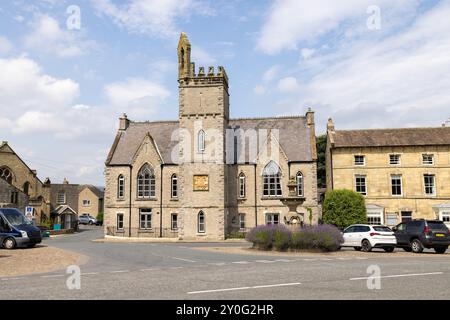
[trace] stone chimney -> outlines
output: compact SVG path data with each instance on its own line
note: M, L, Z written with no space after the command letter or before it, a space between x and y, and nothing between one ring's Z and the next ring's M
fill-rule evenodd
M311 108L308 108L308 111L306 113L307 124L311 126L311 125L315 125L314 116L314 110L313 112Z
M328 120L327 127L327 131L335 131L334 123L332 119L333 118L329 118Z
M119 130L122 131L126 131L129 126L130 121L125 113L123 113L123 114L119 119Z
M69 182L66 177L65 179L64 177L63 184L68 185L69 183Z

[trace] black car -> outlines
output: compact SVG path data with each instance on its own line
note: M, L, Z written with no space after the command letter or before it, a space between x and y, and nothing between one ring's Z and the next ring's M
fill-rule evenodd
M446 252L450 244L450 232L444 222L437 220L425 220L421 219L401 223L393 228L397 241L397 246L402 248L408 252L421 253L426 248L433 248L436 253L442 254Z

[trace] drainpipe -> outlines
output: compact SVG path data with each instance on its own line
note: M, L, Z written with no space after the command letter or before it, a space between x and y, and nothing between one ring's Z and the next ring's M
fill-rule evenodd
M257 213L258 215L257 204L257 177L256 179L257 173L257 165L255 162L254 167L254 199L255 205L254 203L255 217L255 228L258 224L258 220Z
M162 214L163 216L163 211L162 213L163 207L163 202L162 204L163 198L163 172L164 164L162 164L160 165L161 171L160 169L161 174L160 181L160 238L164 237L163 236L163 228L162 230L163 224L162 226L163 221Z
M333 168L333 154L331 146L330 149L330 170L331 186L331 190L334 190L334 185Z
M133 181L132 174L132 165L129 166L130 170L129 185L130 194L129 201L129 237L131 237L131 226L132 208L132 179Z

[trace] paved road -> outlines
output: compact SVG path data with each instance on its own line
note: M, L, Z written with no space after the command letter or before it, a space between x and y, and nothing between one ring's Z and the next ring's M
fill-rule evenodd
M90 257L89 261L81 267L81 290L68 290L66 283L68 276L64 271L20 277L0 278L0 299L198 299L202 300L237 299L410 299L448 299L450 295L450 253L444 256L432 254L418 257L413 254L406 258L380 257L362 256L351 258L330 258L225 254L193 249L206 244L190 244L100 243L90 241L101 236L101 230L97 228L89 228L78 234L46 240L45 244L81 253ZM368 282L376 285L380 279L380 289L368 289L367 270L371 266L380 267L381 276ZM226 244L241 246L243 244Z

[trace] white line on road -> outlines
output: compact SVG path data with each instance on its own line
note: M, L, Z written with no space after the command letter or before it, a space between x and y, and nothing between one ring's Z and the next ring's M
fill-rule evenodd
M208 263L208 265L211 265L222 266L227 264L224 262L220 262L216 263Z
M144 269L140 269L141 272L152 271L159 270L159 268L148 268Z
M266 260L255 260L255 262L264 263L273 263L276 261Z
M46 276L41 276L41 278L53 278L60 277L64 277L64 275L44 275Z
M25 279L25 277L15 277L11 278L3 278L0 280L4 281L13 280L18 280Z
M409 274L391 275L385 276L381 276L375 277L377 276L370 277L366 277L352 278L348 279L352 281L357 280L363 280L379 278L387 278L406 277L418 276L435 275L439 275L444 273L442 272L433 272L431 273L423 273Z
M268 288L277 287L290 286L299 285L302 283L285 283L283 284L263 285L256 286L240 287L235 288L217 289L212 290L196 291L189 292L186 294L194 294L205 293L220 292L231 291L244 290L253 289Z
M175 257L171 257L174 259L187 262L195 263L197 261L181 258Z
M231 263L235 264L248 264L251 262L245 261L238 261L234 262Z
M96 272L92 272L88 273L83 273L80 275L97 275L100 273Z
M119 270L115 271L111 271L108 273L122 273L131 272L128 270Z
M282 259L277 259L274 261L279 262L291 262L296 260Z
M184 267L170 267L170 269L174 270L178 269L182 269Z

